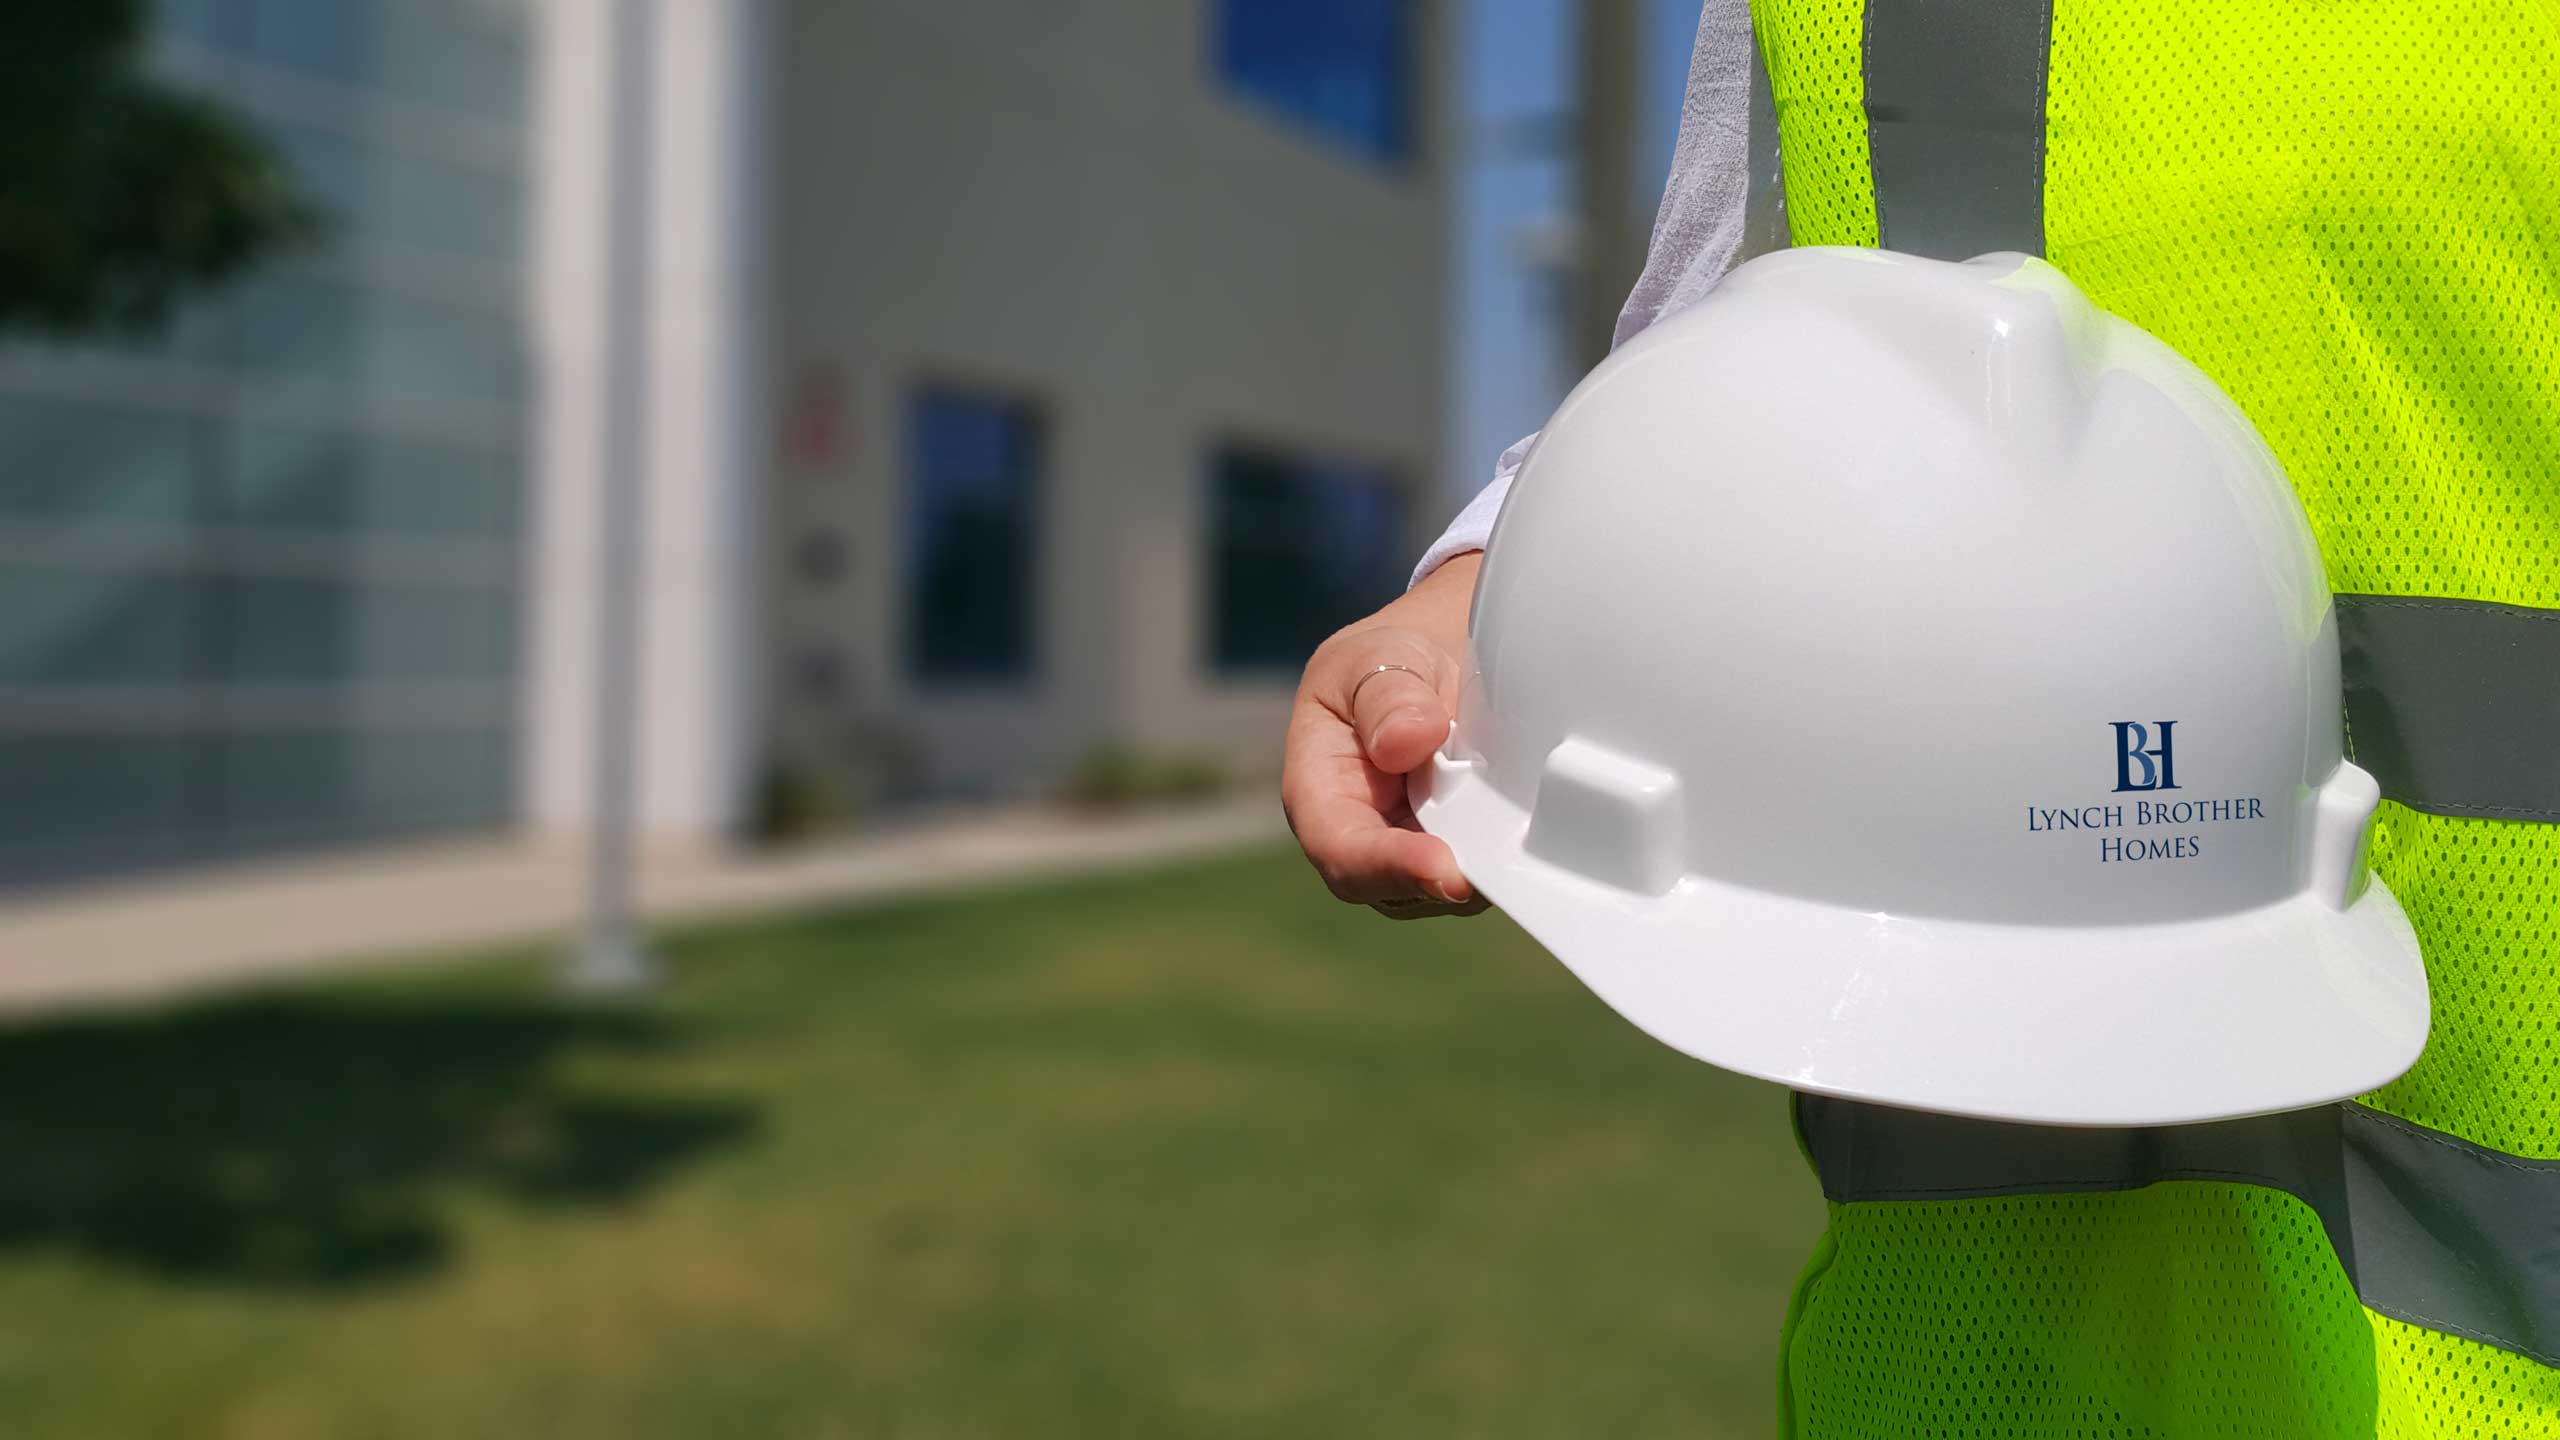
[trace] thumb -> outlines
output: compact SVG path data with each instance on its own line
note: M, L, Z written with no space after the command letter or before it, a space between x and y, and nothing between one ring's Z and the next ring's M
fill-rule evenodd
M1457 668L1439 649L1418 637L1382 637L1379 645L1360 647L1346 677L1347 718L1369 763L1386 774L1406 774L1423 764L1448 736L1453 715L1445 691Z

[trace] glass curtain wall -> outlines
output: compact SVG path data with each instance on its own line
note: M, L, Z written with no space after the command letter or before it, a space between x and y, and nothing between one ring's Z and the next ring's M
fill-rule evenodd
M164 331L71 344L15 343L0 358L0 880L328 844L365 837L502 823L511 811L525 441L522 268L529 28L524 0L161 0L153 62L174 80L220 98L270 137L330 218L328 241L185 308Z

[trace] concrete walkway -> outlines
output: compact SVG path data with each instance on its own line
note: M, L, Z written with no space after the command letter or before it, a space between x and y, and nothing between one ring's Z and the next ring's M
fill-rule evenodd
M193 872L181 877L105 884L0 903L0 1012L138 1002L303 973L438 958L500 944L567 938L580 917L584 854L573 841L422 844L371 849L343 858ZM907 825L839 844L776 852L662 849L644 855L640 909L653 923L903 896L1037 877L1137 867L1276 840L1286 833L1275 799L1258 795L1212 808L1101 818L1025 809Z

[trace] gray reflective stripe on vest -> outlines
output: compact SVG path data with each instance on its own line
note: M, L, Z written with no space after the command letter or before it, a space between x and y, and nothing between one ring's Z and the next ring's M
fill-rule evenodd
M1949 260L2003 249L2042 254L2046 82L2051 21L2051 0L2012 0L2008 3L1949 3L1945 0L1867 0L1862 48L1863 83L1880 243L1887 248Z
M2380 781L2384 796L2414 809L2455 816L2560 823L2560 611L2451 599L2343 594L2336 597L2350 755Z
M1827 1197L1836 1202L1958 1200L2029 1194L2122 1191L2176 1179L2253 1184L2293 1193L2315 1211L2364 1305L2384 1315L2514 1352L2547 1364L2560 1364L2560 1161L2521 1160L2351 1103L2221 1124L2149 1129L2064 1129L2003 1125L1798 1095L1797 1121Z

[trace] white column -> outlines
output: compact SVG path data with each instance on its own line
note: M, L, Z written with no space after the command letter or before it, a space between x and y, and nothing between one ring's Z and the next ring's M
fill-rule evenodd
M743 819L757 734L767 608L756 558L762 536L770 432L763 380L763 145L766 0L658 0L651 352L648 358L647 535L642 693L645 718L643 824L653 829L708 835L730 831Z
M519 766L520 814L536 829L568 831L583 828L591 812L593 713L601 487L605 460L605 344L612 167L609 128L613 0L550 0L536 7L529 255L533 420L523 587L526 642Z
M765 0L658 0L650 60L648 273L640 324L645 400L640 441L644 503L637 757L639 825L658 837L711 838L730 832L744 816L757 730L765 609L755 561L766 481L761 272ZM521 795L529 826L575 831L592 812L597 565L606 422L606 278L616 236L610 222L609 66L614 0L545 0L539 16L531 278L537 383Z

